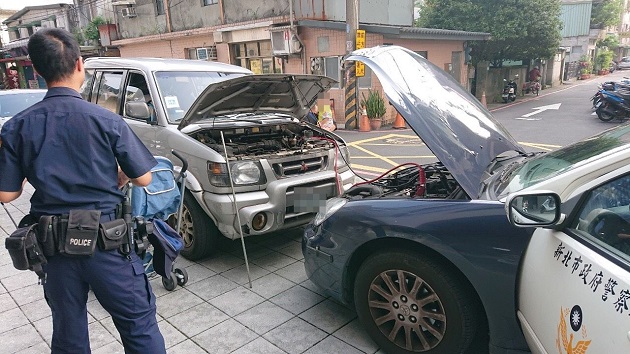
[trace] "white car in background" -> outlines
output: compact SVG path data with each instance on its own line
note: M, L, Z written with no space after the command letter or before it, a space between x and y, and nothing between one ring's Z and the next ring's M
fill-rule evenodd
M623 57L617 64L617 70L621 70L630 69L630 57Z
M44 89L13 89L11 90L0 90L0 127L7 121L16 114L22 111L43 99L47 91Z

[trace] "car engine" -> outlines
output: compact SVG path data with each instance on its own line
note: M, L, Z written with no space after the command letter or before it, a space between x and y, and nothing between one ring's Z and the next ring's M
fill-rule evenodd
M328 150L335 148L336 142L324 134L301 124L293 123L280 124L238 128L203 130L194 133L190 136L223 155L227 155L230 160L250 159L254 157L261 158L289 156ZM222 130L225 141L225 150L220 136Z
M446 199L469 199L463 190L459 186L448 170L439 162L431 164L423 165L409 163L400 165L373 180L358 183L345 192L345 197L351 199L357 199L391 197L437 198Z

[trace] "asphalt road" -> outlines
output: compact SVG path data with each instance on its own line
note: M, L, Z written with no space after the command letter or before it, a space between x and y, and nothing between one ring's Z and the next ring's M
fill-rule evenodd
M592 110L592 104L590 99L597 90L598 82L621 80L625 76L630 76L630 71L618 71L612 74L583 81L577 80L540 91L539 97L531 94L520 96L520 92L516 102L505 104L492 104L488 107L497 121L528 151L551 151L578 141L620 124L618 120L607 122L600 121ZM350 147L351 164L356 173L365 177L375 177L393 167L405 162L428 163L436 160L432 153L411 129L395 129L385 127L378 131L360 132L353 130L340 130L336 132L344 138Z

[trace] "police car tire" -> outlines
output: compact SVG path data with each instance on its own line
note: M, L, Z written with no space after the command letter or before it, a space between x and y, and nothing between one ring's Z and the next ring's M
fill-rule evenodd
M184 209L183 218L190 218L189 222L192 224L189 230L183 230L183 232L189 232L193 235L183 235L185 240L184 247L181 252L182 256L189 260L193 261L205 258L210 255L216 250L218 241L221 235L218 229L210 218L198 204L196 200L192 194L186 191L184 201ZM186 239L191 237L193 239Z
M480 329L484 324L484 315L476 296L462 275L451 269L442 261L428 254L392 249L379 252L368 257L359 268L354 282L354 303L358 317L371 338L387 353L413 353L440 354L463 353L481 333ZM445 324L443 336L440 341L428 333L426 338L433 340L429 348L421 348L421 343L417 337L413 339L413 350L407 350L403 327L394 340L390 340L392 321L388 321L379 325L375 324L375 318L385 318L385 311L395 315L400 320L393 319L399 324L412 326L427 320L422 317L423 308L428 314L433 310L442 312ZM399 284L392 280L400 274L404 274L407 280L421 281L422 290L418 300L428 298L427 293L432 292L436 300L418 307L422 301L415 301L409 292L407 298L393 296L388 299L381 296L388 290L375 291L376 288L388 287L385 277L390 280L389 284ZM439 324L437 320L433 325L440 332ZM370 306L376 302L381 302L380 306ZM402 310L405 305L410 311L406 312ZM411 318L414 314L419 318Z

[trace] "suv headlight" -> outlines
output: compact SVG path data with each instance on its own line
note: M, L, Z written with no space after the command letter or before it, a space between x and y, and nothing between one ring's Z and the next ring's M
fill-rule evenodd
M232 181L235 186L252 185L257 185L266 183L266 178L259 163L252 161L237 161L230 163L230 170L232 177ZM222 187L231 186L228 177L227 165L223 163L216 163L208 162L208 171L209 179L212 185Z
M326 201L325 210L317 213L313 221L313 226L318 226L324 222L328 218L332 215L347 203L347 199L341 198L331 198Z

